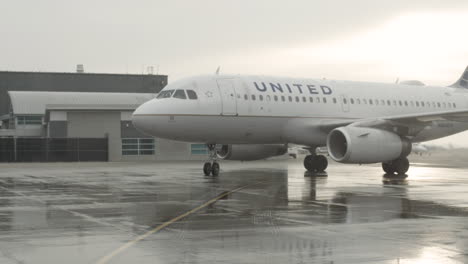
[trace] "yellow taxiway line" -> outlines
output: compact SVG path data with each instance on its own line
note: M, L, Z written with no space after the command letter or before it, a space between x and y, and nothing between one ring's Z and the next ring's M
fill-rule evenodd
M199 206L176 217L158 226L144 234L139 236L123 245L97 261L96 264L104 264L109 262L113 258L119 254L126 250L138 242L159 231L180 220L191 215L204 208L231 194L241 190L253 184L249 184L229 191L224 192L208 201Z

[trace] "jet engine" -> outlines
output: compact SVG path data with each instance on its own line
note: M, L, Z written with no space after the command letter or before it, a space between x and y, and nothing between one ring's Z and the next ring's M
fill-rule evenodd
M400 157L405 157L411 153L412 145L409 140L394 133L379 129L360 127L355 127L349 126L347 127L342 127L332 130L327 137L327 143L328 151L333 160L343 163L357 163L361 164L368 163L374 163L390 161L394 160Z
M250 161L255 160L259 160L282 155L287 152L287 145L277 145L279 144L271 145L263 145L259 144L253 145L243 145L240 144L236 145L222 145L220 149L217 150L217 155L220 159L231 160Z

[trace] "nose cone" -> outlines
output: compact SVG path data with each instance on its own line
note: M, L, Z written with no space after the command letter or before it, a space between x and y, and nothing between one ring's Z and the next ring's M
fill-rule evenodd
M137 108L134 112L132 116L132 122L134 127L138 130L146 134L150 135L152 134L153 126L151 119L151 105L152 101L150 101L143 104Z

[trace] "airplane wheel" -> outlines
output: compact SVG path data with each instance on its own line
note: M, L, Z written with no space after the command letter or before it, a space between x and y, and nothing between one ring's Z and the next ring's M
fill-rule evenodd
M212 165L212 175L214 176L218 176L220 171L220 168L219 163L215 162Z
M326 157L322 155L309 155L305 157L304 162L304 166L308 171L315 172L321 172L325 171L328 165L328 161Z
M327 169L328 165L328 161L326 157L322 155L317 155L316 157L315 155L316 170L319 172L323 172Z
M306 169L307 170L313 172L315 171L315 168L313 160L314 160L314 156L313 155L309 155L305 157L304 162L304 166Z
M212 172L212 167L211 163L207 162L206 162L203 167L203 171L205 176L209 176Z
M397 174L401 175L406 173L409 169L410 166L409 161L406 157L404 158L400 158L392 162L392 166Z
M394 174L395 172L394 167L393 169L392 163L388 163L384 162L382 163L382 167L385 173L390 174Z

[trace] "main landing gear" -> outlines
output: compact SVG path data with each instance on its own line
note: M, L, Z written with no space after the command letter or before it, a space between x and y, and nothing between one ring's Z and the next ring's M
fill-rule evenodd
M314 152L316 151L311 151L313 154L306 156L304 160L304 166L309 172L313 172L315 173L319 172L324 172L328 166L328 161L326 157L322 155L316 155Z
M402 157L395 160L388 162L384 162L382 163L382 167L385 172L390 175L392 175L396 173L399 175L404 175L409 169L410 165L408 160L407 157Z
M209 161L205 162L204 166L203 167L203 171L206 177L207 176L211 175L215 176L218 176L220 171L220 166L218 162L217 163L216 146L215 144L207 144L207 145L209 152Z

